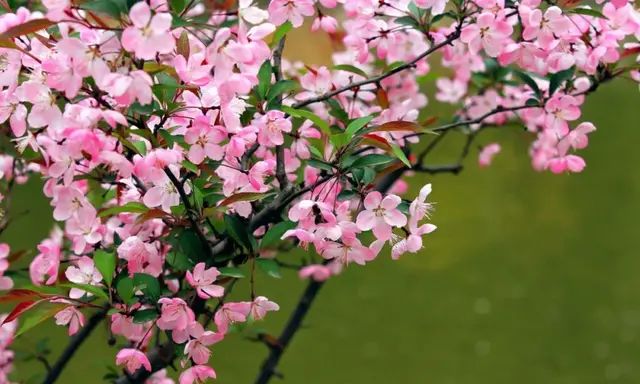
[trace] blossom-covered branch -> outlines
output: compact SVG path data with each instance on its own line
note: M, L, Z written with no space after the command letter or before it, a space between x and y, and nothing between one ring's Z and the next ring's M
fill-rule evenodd
M256 382L267 383L325 281L356 265L363 266L386 254L394 259L419 252L435 225L431 224L430 184L421 187L417 196L408 195L407 178L414 172L459 174L483 129L521 123L533 138L529 151L534 169L559 174L584 171L586 164L578 151L586 147L595 125L580 119L585 98L602 83L628 74L638 82L640 14L628 0L600 1L590 7L570 0L553 3L536 0L290 0L218 2L203 1L45 0L14 8L3 2L0 18L0 129L5 147L0 157L0 234L18 213L10 209L13 187L34 177L43 181L43 194L50 200L56 224L24 271L12 263L30 252L0 243L0 301L15 305L2 319L0 334L0 382L10 382L13 340L49 318L68 329L70 343L43 378L52 384L103 314L108 323L116 370L107 377L118 383L171 383L164 368L180 366L179 384L190 384L216 378L210 350L232 332L253 337L253 324L279 308L276 298L262 297L257 272L279 279L283 267L296 269L300 278L311 280L279 338L265 340L271 349ZM331 67L288 60L286 41L308 25L317 36L334 41ZM450 134L467 137L451 164L431 164L429 154ZM500 143L488 143L477 153L479 165L486 168L500 151ZM247 279L251 289L246 298L229 301L227 294L239 279ZM454 105L456 112L449 116L435 116L427 94L435 88L435 103ZM308 250L302 256L286 251L296 246ZM99 314L85 321L87 313Z

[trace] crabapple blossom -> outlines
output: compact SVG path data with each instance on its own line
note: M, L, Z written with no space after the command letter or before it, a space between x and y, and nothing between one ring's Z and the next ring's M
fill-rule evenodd
M116 356L116 365L124 365L125 369L130 373L135 372L138 368L143 367L148 371L151 371L151 365L148 359L144 353L136 349L130 348L127 348L120 350Z
M386 253L396 260L408 253L424 252L425 239L434 232L430 182L414 196L410 176L424 172L430 174L459 173L488 127L524 126L532 169L557 174L584 172L587 164L581 153L592 141L595 125L581 120L588 97L604 83L623 76L640 83L640 17L637 5L626 0L593 3L483 0L348 1L326 0L220 1L124 1L116 9L87 2L45 0L17 8L9 1L0 16L0 123L7 150L0 157L0 233L14 221L10 201L16 185L35 179L50 202L56 229L38 244L36 253L9 242L0 244L0 290L17 303L17 317L30 315L35 304L53 306L52 320L82 338L91 333L78 330L104 317L117 345L129 346L117 353L116 360L128 373L114 382L172 383L162 368L181 365L180 384L200 383L216 377L210 347L231 333L254 333L253 324L279 308L280 297L266 298L261 291L265 281L255 275L280 276L279 268L291 267L310 284L311 292L346 269L364 267ZM322 66L296 60L286 37L299 28L310 28L314 37L328 38L333 49ZM9 348L21 318L0 326L0 382L6 382L14 356ZM444 135L465 137L451 165L432 164L431 151L440 150ZM506 144L496 140L480 149L477 162L484 168ZM168 350L183 351L181 363L157 357ZM14 261L20 257L29 258L27 280ZM429 104L430 93L452 113L446 115ZM295 311L289 330L298 328L306 311ZM250 290L231 292L236 282L246 277ZM298 304L309 307L314 299L305 293ZM270 378L276 370L266 364L260 375ZM288 340L272 341L283 352ZM302 247L303 256L285 250Z

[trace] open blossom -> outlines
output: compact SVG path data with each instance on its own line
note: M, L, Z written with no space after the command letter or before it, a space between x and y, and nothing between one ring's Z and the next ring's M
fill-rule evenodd
M223 127L216 127L212 126L208 123L208 119L203 116L196 118L191 127L185 135L185 141L191 145L190 149L187 155L188 159L195 164L200 164L207 157L213 160L221 160L225 152L219 144L228 136Z
M490 165L492 161L493 157L499 153L501 149L500 145L497 143L492 143L483 147L479 155L478 160L480 167L486 167Z
M314 4L312 0L274 0L269 3L268 12L269 10L270 21L277 25L283 24L286 20L290 21L295 28L300 27L303 23L305 16L312 16L315 12Z
M207 299L215 297L222 297L224 294L224 289L222 286L213 284L221 273L214 267L206 269L205 263L199 263L194 267L193 271L186 271L186 278L190 285L196 289L198 296L204 299Z
M64 309L60 311L54 316L57 325L68 326L68 332L69 336L74 335L84 324L85 319L83 314L77 309L73 306L69 306Z
M10 251L10 247L6 244L0 242L0 291L5 290L11 289L13 286L13 282L11 278L7 276L3 276L5 272L9 267L9 263L7 259L9 256Z
M206 382L209 378L214 379L216 378L216 373L213 368L205 365L196 365L186 370L180 375L179 380L179 384L198 384Z
M66 277L68 278L70 282L79 284L98 285L103 278L99 271L96 268L92 259L86 256L82 256L76 263L76 266L69 266L65 272ZM71 288L69 295L70 298L75 299L82 297L86 292L77 288ZM92 295L89 292L88 295Z
M195 316L192 310L185 301L179 298L161 298L158 302L161 306L161 314L157 322L157 326L161 329L166 330L185 330L189 324L190 324L195 320Z
M284 138L283 133L291 132L292 128L290 120L286 118L284 113L280 111L272 110L266 113L268 114L262 116L255 121L254 124L258 129L258 142L263 145L270 147L284 144Z
M279 305L263 296L257 296L254 300L251 306L250 312L251 316L254 320L260 320L264 318L267 312L272 311L279 311Z
M147 371L151 371L151 365L146 355L142 352L136 349L130 348L127 348L120 350L116 356L116 365L124 365L125 369L130 373L133 373L141 367L144 367Z
M185 344L184 353L196 364L205 364L208 362L211 352L208 347L220 341L224 338L223 334L218 333L211 331L205 331L202 325L197 322L193 322L188 326L189 341Z
M130 10L129 16L133 25L124 30L122 36L122 46L130 52L134 52L138 58L149 60L155 58L156 54L164 54L172 52L175 46L175 41L170 33L172 17L169 13L163 12L152 14L150 7L146 2L137 2Z
M493 13L485 12L479 15L475 24L471 24L463 29L461 35L461 41L469 44L469 49L472 53L476 53L483 49L490 57L497 57L504 48L512 31L511 25L500 16L496 17Z
M221 334L227 333L230 325L234 323L245 322L251 309L251 303L247 302L230 302L224 304L215 314L214 321L217 326L218 330Z
M359 229L364 231L373 229L373 232L377 239L386 240L391 238L393 227L402 227L407 224L407 219L397 208L401 201L400 197L393 195L388 195L383 198L380 192L375 191L368 194L364 200L364 206L365 210L359 213L357 217L356 223Z

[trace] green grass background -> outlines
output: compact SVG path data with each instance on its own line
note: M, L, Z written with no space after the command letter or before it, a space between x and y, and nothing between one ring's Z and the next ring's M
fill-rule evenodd
M584 154L589 164L583 174L558 176L532 171L526 152L532 137L513 127L488 131L479 136L479 145L499 140L504 149L490 169L478 169L474 150L462 175L416 176L411 181L413 195L425 182L433 182L437 210L432 220L440 229L428 238L425 249L419 255L408 255L395 263L384 256L365 267L354 266L324 286L304 325L283 357L280 368L287 384L475 383L640 383L640 227L637 222L640 211L640 127L638 121L638 87L628 82L607 85L589 99L583 118L598 125ZM267 348L234 334L213 348L211 363L219 373L219 384L252 383ZM51 229L50 210L35 181L17 190L13 212L29 211L1 237L16 249L32 247ZM60 383L100 383L107 365L112 365L117 349L106 346L106 330L102 326L82 348L63 374ZM258 279L258 292L278 302L283 308L259 326L277 335L305 285L289 271L282 280ZM66 329L47 323L14 342L17 350L30 350L40 337L49 337L54 358L67 343ZM17 362L14 377L17 381L41 382L43 369L37 362ZM462 138L452 135L432 161L445 162L462 144ZM293 55L309 55L310 44L299 43ZM240 286L234 293L237 299L249 297L248 288ZM283 257L295 260L295 253Z

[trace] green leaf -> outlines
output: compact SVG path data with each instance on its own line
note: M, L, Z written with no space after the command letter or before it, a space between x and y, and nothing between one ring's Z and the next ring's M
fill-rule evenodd
M281 25L275 30L271 44L270 44L272 48L279 44L280 40L293 28L292 24L288 21Z
M325 162L317 159L312 158L307 160L307 165L317 169L332 171L335 169L332 165Z
M259 83L258 84L258 96L263 100L266 96L268 91L271 84L272 76L272 66L270 61L266 60L259 69L258 76Z
M331 135L330 140L333 145L338 149L343 147L347 145L352 137L353 136L346 133L337 133L339 134L335 134Z
M286 106L281 106L280 109L284 112L294 117L304 118L313 122L320 129L327 134L331 134L329 123L324 120L317 115L310 111L302 109L296 109Z
M580 7L568 11L568 13L578 14L595 17L597 18L608 19L606 16L599 11L595 9Z
M372 116L367 116L355 119L348 124L345 130L345 132L349 137L349 138L353 137L356 133L368 124L375 116L370 115Z
M96 267L103 277L104 281L110 286L112 282L116 267L116 256L114 252L107 252L103 250L98 250L93 254L93 259Z
M233 239L237 244L241 246L250 251L253 249L252 244L249 238L251 236L248 232L248 228L247 224L242 222L238 217L229 215L224 215L224 221L226 226L227 232Z
M338 70L350 72L358 75L364 77L362 78L367 78L368 74L364 71L363 70L352 65L346 64L339 64L341 65L336 65L332 67L334 70Z
M276 261L272 259L266 259L260 258L256 259L256 263L259 268L268 275L275 278L281 278L282 276L280 272L280 267Z
M270 102L271 101L285 93L290 92L296 89L298 85L295 81L291 80L281 80L274 84L268 91L266 96L266 100Z
M549 95L551 96L558 88L564 82L572 78L575 72L575 66L566 70L560 71L551 75L549 82Z
M224 276L236 278L243 278L246 276L245 275L241 269L234 267L220 267L222 268L218 268L218 270L222 276Z
M161 290L160 285L158 279L148 274L142 273L135 273L133 278L133 282L134 286L141 290L150 300L150 301L154 302L160 299Z
M132 279L126 276L123 276L117 280L115 286L119 297L126 303L130 303L134 297L134 284Z
M47 305L41 306L36 309L21 317L18 328L15 335L19 336L23 334L36 326L46 320L54 316L58 312L66 307L66 305L60 304L53 305Z
M184 168L198 175L199 171L198 167L194 164L187 160L183 160L182 163L181 163Z
M337 199L339 201L343 201L350 200L357 196L357 194L355 191L351 190L344 189L338 194Z
M296 223L287 220L276 224L271 227L265 234L261 240L260 244L262 248L267 248L275 244L281 240L282 235L287 231L296 227L297 225Z
M186 0L170 0L171 9L176 13L179 14L185 9L186 4Z
M411 168L413 166L412 165L406 156L403 151L398 145L394 143L390 143L390 144L392 151L396 157L404 163L407 167Z
M103 289L98 286L95 286L87 284L67 283L69 284L59 284L59 286L69 288L74 288L79 289L92 294L96 296L104 299L109 301L109 296Z
M135 312L133 315L133 322L138 324L142 324L155 320L158 316L158 312L154 309L143 309L145 310L140 310Z
M387 155L381 154L369 154L358 158L352 163L351 167L354 168L371 167L380 165L387 164L396 160L396 158Z
M117 214L126 212L135 213L145 213L150 209L143 204L138 202L130 202L120 206L116 206L108 208L99 212L98 216L102 218L103 217L111 216Z
M403 25L413 27L413 28L418 29L420 28L420 23L414 18L410 16L403 16L394 20L396 24Z
M81 9L92 11L110 16L118 20L121 14L126 14L128 11L125 1L119 0L91 0L83 2L80 6Z
M534 92L537 98L540 99L542 95L542 93L535 80L530 76L526 73L521 71L513 71L514 75L516 76L530 87Z

